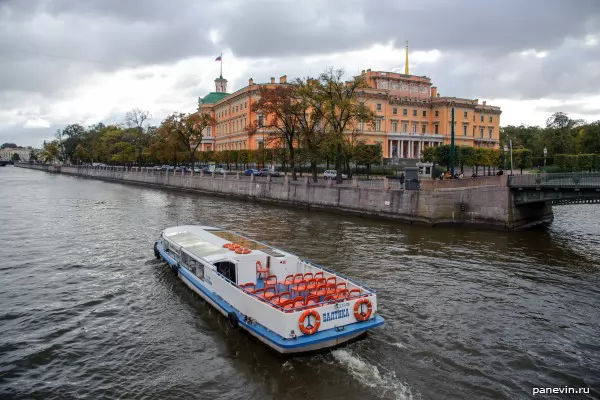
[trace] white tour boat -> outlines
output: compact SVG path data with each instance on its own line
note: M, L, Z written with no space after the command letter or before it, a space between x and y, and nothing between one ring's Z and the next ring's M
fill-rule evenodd
M348 278L286 252L231 232L212 227L187 225L168 228L163 231L154 247L155 257L164 259L183 282L215 308L227 317L228 323L232 328L241 327L280 354L298 354L331 348L363 337L369 329L382 325L385 321L377 312L377 299L374 291Z

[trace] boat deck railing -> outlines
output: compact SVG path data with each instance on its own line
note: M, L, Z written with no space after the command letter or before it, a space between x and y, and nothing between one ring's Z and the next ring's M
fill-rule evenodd
M368 293L351 296L339 299L336 299L319 302L315 304L296 307L289 309L284 308L277 304L273 303L266 299L256 295L255 294L245 290L237 284L217 271L213 271L226 282L244 293L253 297L264 303L281 311L285 313L291 313L305 310L322 306L345 302L350 300L368 296L375 293ZM328 272L333 273L331 270L325 270ZM349 280L350 281L358 285L355 281ZM340 275L337 275L345 279L348 279ZM371 290L369 289L363 286L366 290Z
M306 260L302 260L300 261L308 265L321 269L334 275L342 278L356 285L357 287L362 288L373 294L376 294L376 290L372 289L369 287L361 283L357 282L357 281L342 274L332 270L328 268L314 263Z

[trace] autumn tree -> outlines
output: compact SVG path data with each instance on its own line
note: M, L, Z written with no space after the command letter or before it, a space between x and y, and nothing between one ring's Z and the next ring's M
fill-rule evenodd
M166 135L173 135L178 138L183 148L185 148L188 155L191 168L193 169L195 163L197 150L201 143L203 135L203 131L208 127L212 126L215 122L213 117L209 114L199 112L190 114L178 113L177 112L168 116L162 123L158 130L163 132Z
M342 169L344 136L347 132L356 130L361 122L368 125L374 125L375 113L364 104L358 100L360 90L368 87L364 75L356 77L349 81L344 81L344 71L330 68L319 76L318 83L312 87L314 89L309 99L312 111L322 118L335 138L336 144L336 164L337 176L336 180L337 184L342 184Z
M263 116L263 125L259 126L255 123L251 124L249 130L256 130L265 129L268 134L268 138L270 142L280 142L289 150L290 158L290 168L293 180L297 180L294 152L298 145L298 135L300 130L297 112L299 105L294 94L296 88L292 85L280 85L273 88L264 86L259 89L259 98L256 102L252 104L252 110L259 115Z
M317 166L322 157L321 149L326 138L326 130L324 120L322 114L318 112L313 112L313 109L322 109L324 99L314 95L316 88L320 83L316 80L308 78L296 80L294 84L295 89L294 94L297 106L295 110L299 131L298 135L300 146L304 152L303 156L310 162L310 168L314 182L318 182L317 171Z

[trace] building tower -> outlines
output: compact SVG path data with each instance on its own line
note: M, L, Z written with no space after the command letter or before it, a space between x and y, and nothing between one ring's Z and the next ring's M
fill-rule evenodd
M228 81L222 77L222 74L219 78L215 79L215 86L216 90L214 90L218 93L226 93L227 91L227 83Z

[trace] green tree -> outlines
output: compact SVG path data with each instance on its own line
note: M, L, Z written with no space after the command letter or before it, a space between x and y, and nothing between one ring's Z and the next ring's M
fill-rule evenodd
M158 130L167 136L171 135L179 140L181 149L182 147L187 151L191 168L194 168L197 149L200 145L202 140L204 130L214 125L215 121L213 117L207 113L200 112L191 114L177 113L177 112L168 116L162 123Z
M73 154L74 161L84 161L84 162L89 160L89 155L87 151L83 145L82 144L78 144Z
M520 169L522 175L523 169L528 168L532 166L532 155L531 150L527 149L519 149L515 151L514 152L515 162L516 166Z
M374 145L368 145L362 142L357 145L355 149L356 159L356 163L360 165L365 165L367 168L367 178L369 178L371 165L381 163L383 156L381 145L378 144Z
M147 134L148 124L147 120L152 117L151 116L150 112L146 110L142 110L138 108L135 108L125 114L125 125L135 131L135 136L134 143L137 149L137 159L138 165L141 165L143 149L148 140Z
M14 153L11 158L12 161L16 162L20 161L20 157L18 153Z

